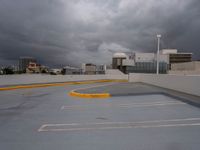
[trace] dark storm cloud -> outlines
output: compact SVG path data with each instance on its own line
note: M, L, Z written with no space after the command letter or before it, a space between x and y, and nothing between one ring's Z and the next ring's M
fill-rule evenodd
M37 58L41 63L53 66L66 65L79 65L84 62L105 63L110 63L112 54L110 50L115 51L141 51L152 52L156 50L156 33L162 33L162 48L176 48L182 51L194 52L196 58L200 59L200 46L199 42L200 36L200 2L197 0L174 0L172 1L166 0L90 0L29 0L0 0L0 64L11 64L17 61L20 56L32 56Z

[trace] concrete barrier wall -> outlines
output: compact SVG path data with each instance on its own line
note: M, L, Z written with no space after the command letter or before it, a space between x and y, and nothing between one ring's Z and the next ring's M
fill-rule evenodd
M128 80L128 75L123 74L121 75L108 75L110 74L104 76L106 76L106 79L111 79L124 80Z
M44 75L38 74L26 75L22 74L24 75L4 75L0 76L0 86L9 85L17 85L26 84L43 83L48 83L59 82L76 81L82 81L93 80L110 79L127 79L128 81L128 76L126 75Z
M198 96L200 96L200 76L194 76L176 75L164 75L146 74L130 74L129 79L130 82L142 82L158 86L165 88L166 88L182 92Z
M168 74L175 75L200 75L200 70L196 70L192 71L191 70L187 71L169 71Z

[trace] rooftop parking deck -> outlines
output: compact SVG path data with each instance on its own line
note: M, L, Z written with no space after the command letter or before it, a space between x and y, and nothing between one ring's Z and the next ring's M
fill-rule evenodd
M148 149L149 150L168 150L179 149L184 150L193 149L198 150L200 146L199 140L200 136L199 132L200 128L200 110L198 105L190 105L190 101L194 101L197 104L198 97L149 85L138 83L95 83L97 84L73 85L69 85L43 88L23 89L8 91L0 91L0 141L1 149L15 149L20 150L24 149L33 150L56 150L54 149L64 150L68 149L73 150L86 150L91 149L100 150L104 149L115 150L120 150L124 149L129 150L135 149L140 150ZM74 89L79 89L78 92L93 93L102 92L110 92L113 97L98 99L92 98L88 99L76 97L72 97L67 94Z

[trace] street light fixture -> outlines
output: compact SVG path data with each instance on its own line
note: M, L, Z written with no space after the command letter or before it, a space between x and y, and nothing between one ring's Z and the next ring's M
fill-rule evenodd
M160 45L160 41L161 35L159 33L157 36L158 41L158 45L157 49L158 47L157 52L157 67L156 74L159 74L159 57Z

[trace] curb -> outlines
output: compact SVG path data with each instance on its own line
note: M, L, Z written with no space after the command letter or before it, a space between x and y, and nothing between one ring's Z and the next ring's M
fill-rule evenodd
M69 94L70 96L84 98L108 98L112 96L108 93L100 93L90 94L86 93L82 94L84 93L80 93L73 91L72 90Z
M13 90L20 89L37 88L47 87L56 86L74 85L83 84L87 84L100 83L115 82L129 82L126 80L108 80L104 79L106 80L98 80L82 81L77 81L73 82L73 81L58 83L51 83L41 84L25 85L19 85L13 86L1 87L0 90L1 91Z

